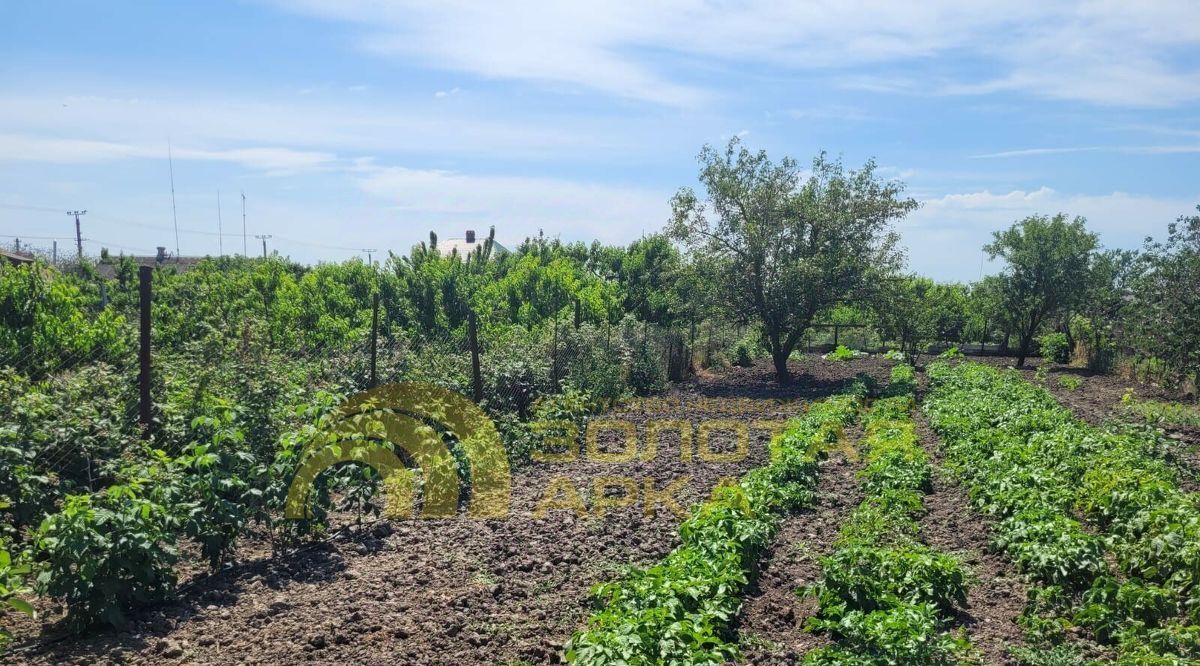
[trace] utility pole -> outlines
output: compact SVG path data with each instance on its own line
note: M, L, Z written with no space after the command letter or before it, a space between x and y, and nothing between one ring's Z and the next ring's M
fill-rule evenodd
M246 225L246 197L243 190L241 193L243 226L243 256L248 258Z
M52 264L57 267L57 240L52 241Z
M81 229L79 216L86 214L87 210L86 209L81 211L77 210L73 211L67 211L67 216L74 216L75 221L77 248L77 255L80 265L82 265L83 258Z
M260 235L256 234L255 237L262 240L263 255L263 259L267 259L268 256L267 251L267 239L269 239L273 236L269 234Z
M220 193L218 189L217 194L218 220L218 234L219 256L223 256L223 230L221 208L220 197Z
M379 250L372 248L366 248L361 250L361 252L366 253L368 258L368 267L373 266L372 254Z

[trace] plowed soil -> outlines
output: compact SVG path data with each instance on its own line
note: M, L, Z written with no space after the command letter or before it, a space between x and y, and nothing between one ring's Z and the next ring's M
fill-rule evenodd
M583 458L571 463L538 463L514 472L510 517L503 520L383 521L315 549L272 559L259 542L246 544L235 567L212 575L195 575L179 600L140 611L127 632L104 631L60 641L56 615L48 613L39 635L17 635L18 648L5 662L46 664L141 663L270 664L280 663L427 664L557 663L565 640L584 623L591 609L590 587L618 577L622 566L654 562L676 546L679 515L665 502L644 502L648 483L657 491L676 483L675 502L682 508L705 498L719 480L765 463L769 430L753 427L756 421L785 419L798 413L800 401L829 395L860 371L885 379L888 365L873 358L840 364L811 358L794 364L795 384L780 388L767 364L735 369L676 387L666 397L606 416L634 423L642 446L651 420L734 421L749 424L749 454L729 462L682 461L678 434L664 433L653 459L609 464ZM816 521L790 523L784 527L812 542L828 543L839 525L840 505ZM582 516L567 508L538 513L553 482L558 484L554 496L566 504L576 492L587 508ZM833 461L823 492L840 497L853 470ZM712 450L728 453L735 449L729 432L713 428ZM628 499L629 506L596 507L597 487L616 506ZM602 447L615 446L616 432L601 438ZM776 565L786 572L786 554L776 554Z

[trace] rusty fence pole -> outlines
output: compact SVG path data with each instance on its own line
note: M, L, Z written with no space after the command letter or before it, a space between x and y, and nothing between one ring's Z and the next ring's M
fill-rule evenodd
M483 398L483 389L481 371L479 342L478 342L477 319L476 315L473 310L469 312L468 323L468 332L472 366L472 376L473 398L476 403L482 402Z
M140 327L139 344L139 422L149 430L152 420L151 385L151 316L153 268L149 266L139 266L139 285L140 307L139 321Z

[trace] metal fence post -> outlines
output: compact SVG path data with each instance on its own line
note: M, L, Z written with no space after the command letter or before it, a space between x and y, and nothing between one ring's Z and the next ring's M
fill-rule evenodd
M477 317L473 310L469 312L468 323L468 332L472 366L472 376L473 398L476 403L482 402L483 398L483 389L481 373L480 356L477 327Z
M139 277L140 312L139 321L140 326L139 367L139 422L148 429L152 420L151 387L151 313L153 268L149 266L139 266Z
M377 292L373 294L372 307L372 321L371 332L370 355L370 382L369 387L374 388L377 384L377 350L378 330L379 308L379 294Z

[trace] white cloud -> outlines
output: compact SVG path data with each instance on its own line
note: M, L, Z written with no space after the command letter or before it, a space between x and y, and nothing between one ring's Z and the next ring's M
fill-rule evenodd
M1137 248L1147 235L1162 236L1167 225L1181 215L1190 214L1200 202L1200 190L1191 198L1162 198L1117 192L1096 195L1059 193L1047 186L1031 191L1015 190L1005 193L985 191L952 194L926 199L921 207L898 226L909 249L910 269L942 279L974 280L979 276L982 246L991 240L992 234L1029 215L1063 213L1087 217L1089 229L1099 234L1101 243L1106 247ZM985 266L985 272L996 268Z
M769 64L799 70L827 68L842 71L866 64L934 62L940 56L952 64L976 58L999 73L985 80L952 81L858 76L844 76L844 86L891 92L921 89L967 95L1014 89L1049 98L1134 106L1168 106L1200 98L1200 76L1188 55L1200 45L1200 4L1187 0L1149 0L1133 3L1110 0L1077 0L1055 3L1021 0L994 7L949 0L911 3L877 0L834 2L783 2L768 0L726 3L685 0L651 3L633 0L600 3L447 1L430 3L402 0L307 0L282 6L364 25L363 47L374 53L417 60L434 67L477 74L486 78L523 80L575 87L659 104L695 106L705 102L710 93L653 64L647 53L671 54L683 66L697 59Z
M984 159L1018 157L1089 152L1106 152L1132 154L1175 154L1200 153L1200 144L1178 144L1176 145L1118 146L1093 146L1022 149L975 155L969 156L973 159Z
M90 163L132 158L166 159L167 155L167 144L153 145L77 139L60 139L26 135L0 134L0 161L21 161L63 163ZM307 171L331 166L338 160L332 153L303 151L277 147L261 147L218 149L209 149L175 145L172 150L173 159L230 162L249 168L279 174Z
M634 187L549 178L467 174L447 171L387 167L375 169L365 174L359 184L363 191L390 202L403 222L428 227L457 229L471 226L480 230L495 225L501 242L516 242L543 229L550 235L562 235L565 240L598 240L624 244L641 233L659 230L669 217L669 193Z

